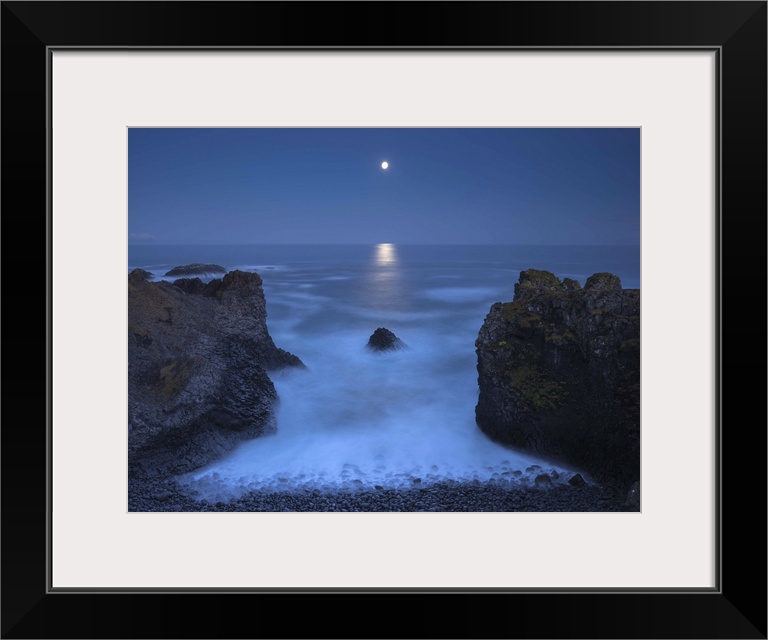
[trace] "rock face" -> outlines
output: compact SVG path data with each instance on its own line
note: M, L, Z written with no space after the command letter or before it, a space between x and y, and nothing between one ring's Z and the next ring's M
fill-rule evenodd
M218 274L223 274L227 272L227 269L219 265L213 264L209 264L193 263L195 264L183 265L175 267L166 273L165 276L188 276L195 275Z
M129 473L135 477L161 477L187 472L211 462L232 449L241 441L274 431L273 406L278 397L266 371L289 366L304 366L297 357L275 346L267 330L265 301L260 277L254 273L232 271L219 280L204 284L198 279L177 280L175 284L147 281L146 272L135 270L128 277L129 354L128 363L129 417Z
M478 426L494 440L581 468L600 481L627 488L640 478L640 291L621 288L619 277L606 273L595 274L587 280L583 289L572 279L560 280L550 272L530 270L521 272L513 302L493 304L477 337L479 398L475 413Z
M407 345L392 332L385 328L377 328L370 337L367 346L370 350L378 352L386 351L401 350L407 348Z

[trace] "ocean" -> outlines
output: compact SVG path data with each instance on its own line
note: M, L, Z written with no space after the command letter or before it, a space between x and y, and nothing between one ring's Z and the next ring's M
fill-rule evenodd
M448 481L529 484L537 472L531 465L567 473L579 472L491 442L476 426L474 411L478 396L475 339L492 303L511 301L521 269L542 269L583 282L593 273L607 271L619 275L625 288L640 288L640 251L638 246L563 246L273 245L146 245L129 246L129 270L139 267L160 277L174 266L192 263L215 263L230 269L257 271L263 279L270 333L276 345L295 354L307 365L307 370L287 370L270 374L279 395L277 433L244 443L227 457L180 480L202 499L215 500L241 496L250 491L278 491L312 489L394 488ZM401 351L374 354L365 347L370 336L378 326L392 330L409 348Z

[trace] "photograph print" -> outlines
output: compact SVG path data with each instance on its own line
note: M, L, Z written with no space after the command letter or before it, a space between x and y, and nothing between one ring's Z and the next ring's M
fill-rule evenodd
M128 511L137 512L640 512L640 128L129 128L128 133Z

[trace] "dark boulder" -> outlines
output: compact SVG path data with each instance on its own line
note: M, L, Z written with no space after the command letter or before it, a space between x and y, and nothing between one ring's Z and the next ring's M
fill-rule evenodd
M572 486L583 486L585 483L585 481L581 474L576 473L568 480L568 484Z
M392 332L385 328L377 328L370 337L367 346L370 350L378 352L407 349L407 345Z
M552 485L552 479L549 475L545 474L539 474L534 481L536 485L543 486Z
M223 274L227 272L227 269L219 265L213 264L194 263L192 264L176 266L165 274L165 276L177 277L178 276L190 276L216 274Z

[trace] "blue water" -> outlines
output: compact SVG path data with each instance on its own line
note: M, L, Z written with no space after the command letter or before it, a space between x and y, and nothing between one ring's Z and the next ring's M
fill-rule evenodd
M271 374L281 400L277 409L278 434L244 443L227 458L186 478L206 498L227 497L248 491L316 487L410 486L417 476L425 484L446 479L528 483L535 472L525 472L532 463L550 469L552 464L490 442L478 429L473 416L478 394L474 340L492 303L512 300L520 270L542 268L583 283L594 272L608 271L619 275L625 288L639 288L640 268L639 247L533 246L426 246L381 244L372 246L202 246L130 246L129 270L139 266L160 277L173 266L195 262L216 263L228 268L256 271L262 276L267 304L269 331L277 345L299 356L309 369ZM410 347L403 351L375 355L364 348L376 327L388 327Z

